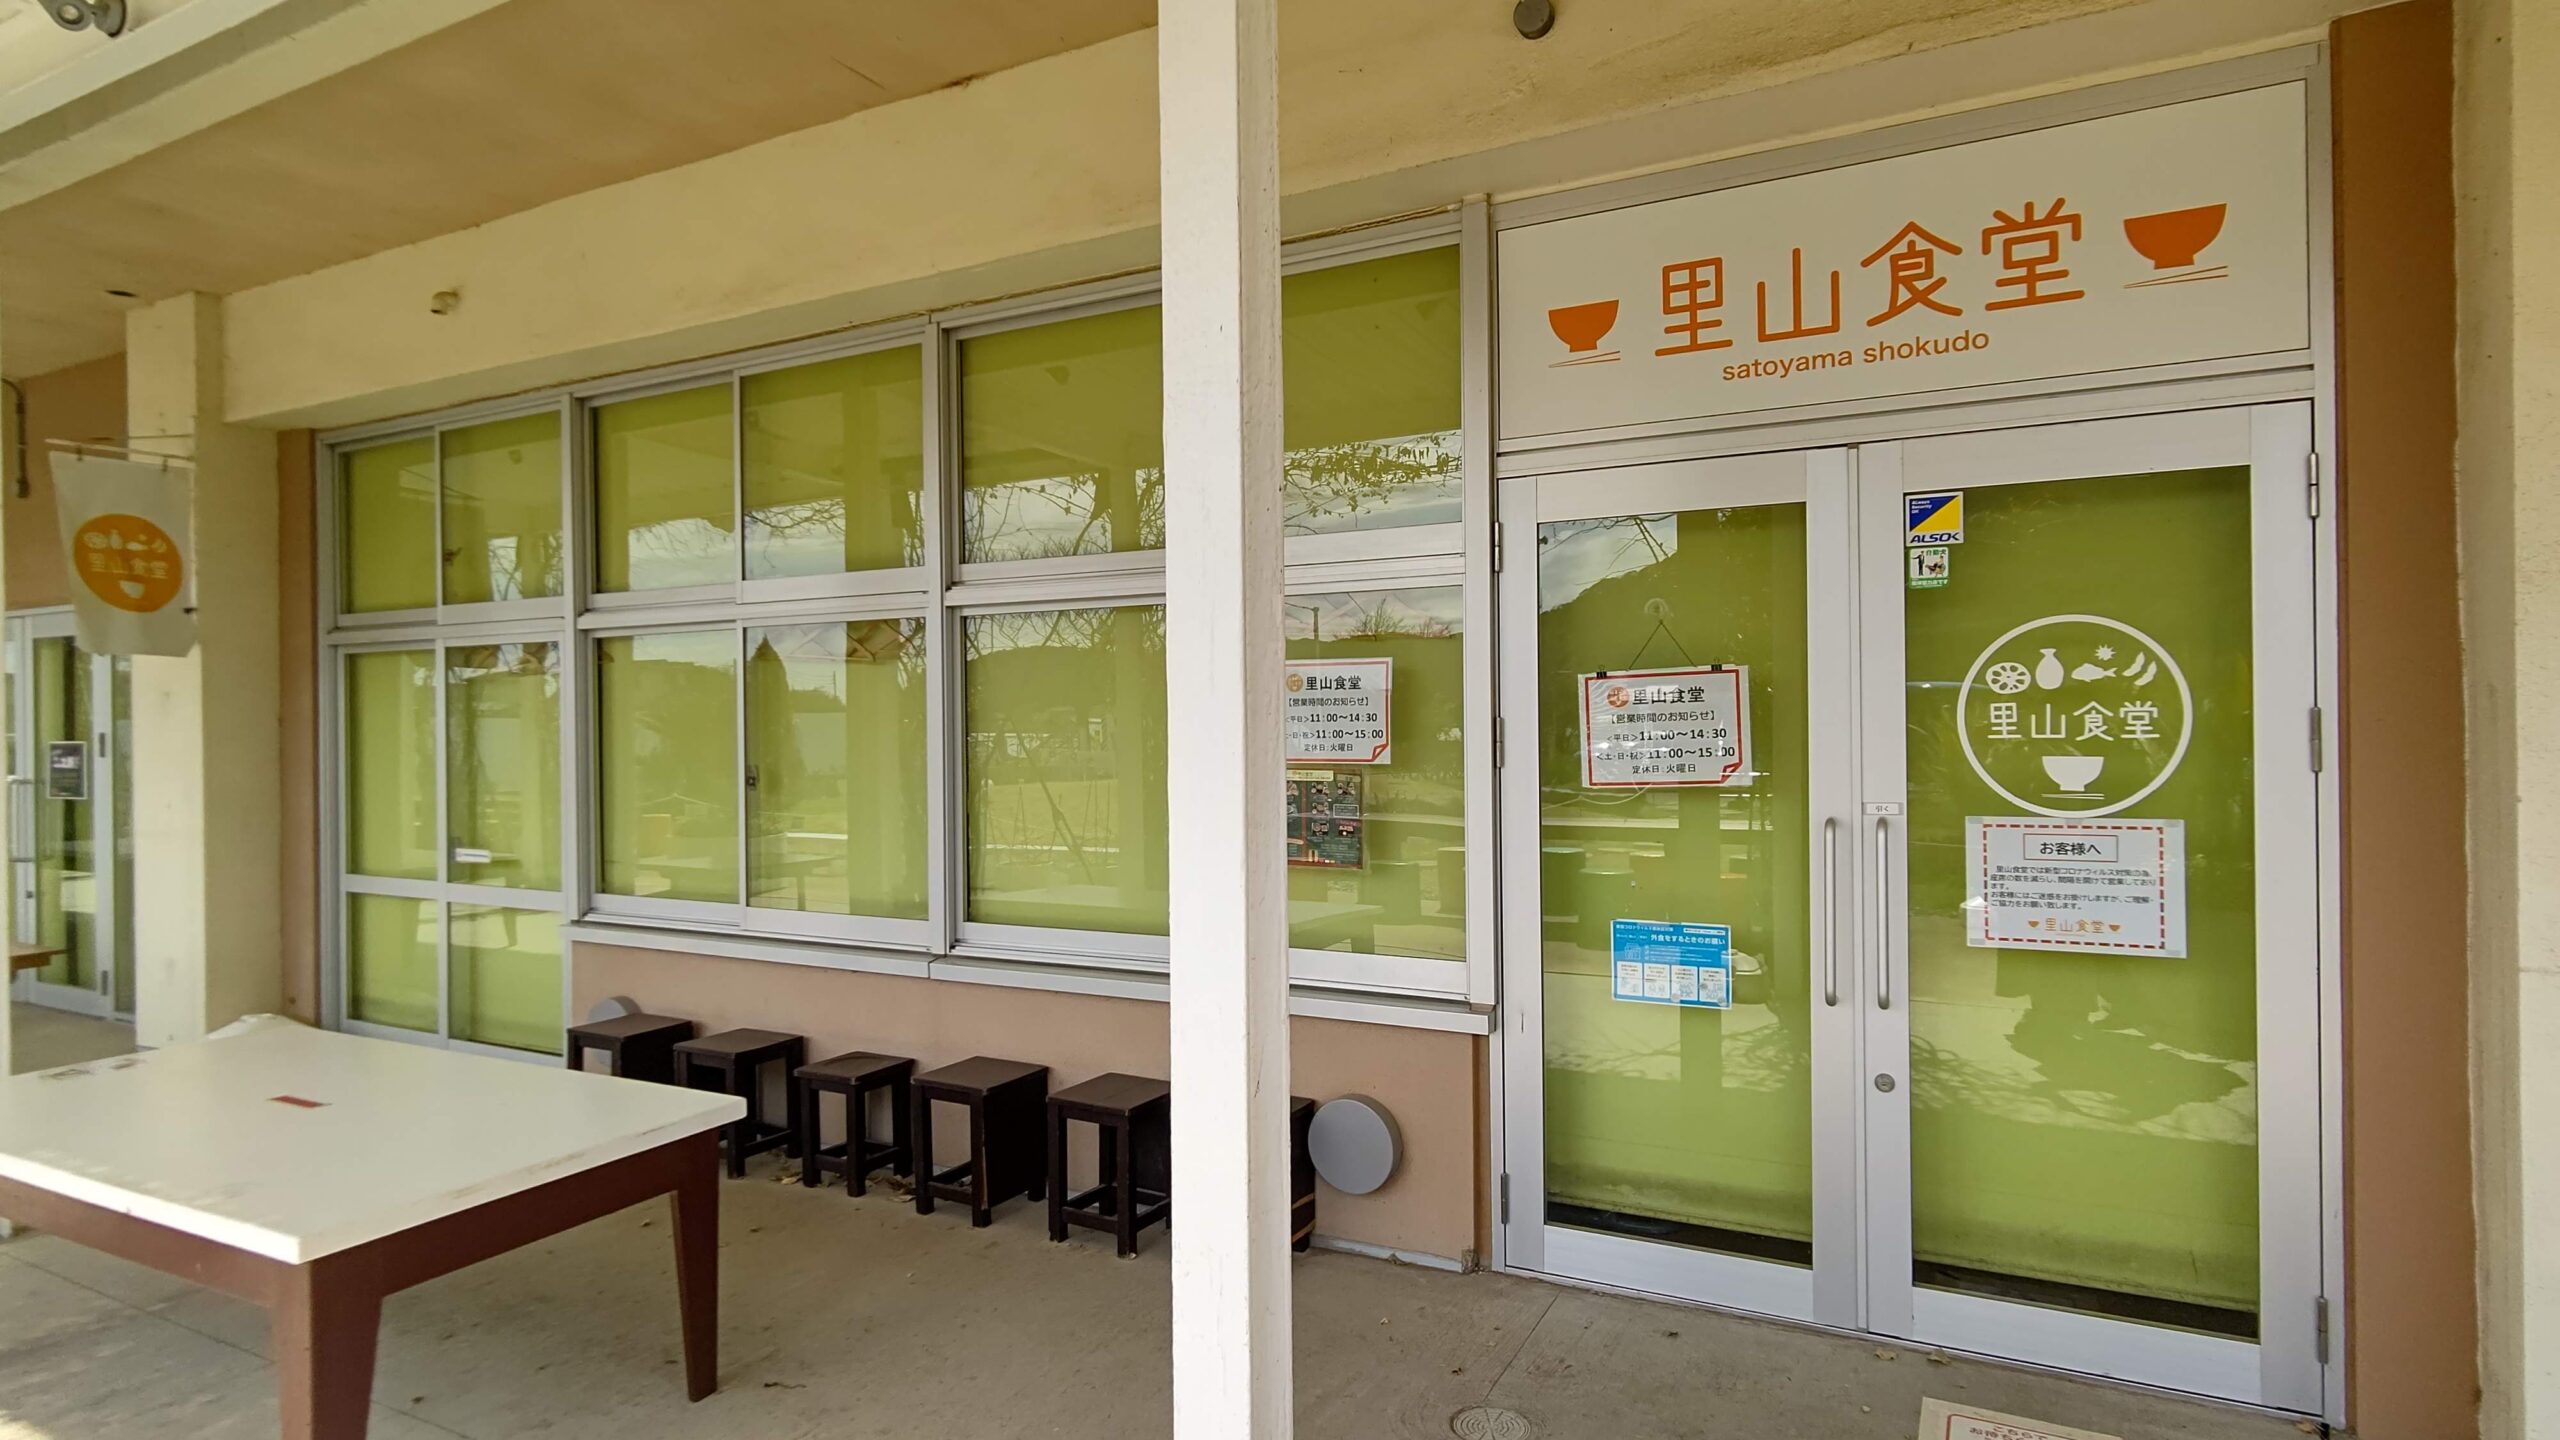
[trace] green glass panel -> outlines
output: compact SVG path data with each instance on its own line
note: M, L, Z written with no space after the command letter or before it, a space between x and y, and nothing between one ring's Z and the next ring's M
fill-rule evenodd
M1292 662L1387 661L1389 752L1380 763L1356 765L1309 762L1291 766L1293 802L1311 812L1319 794L1331 816L1294 816L1293 828L1314 824L1333 835L1330 843L1294 835L1289 872L1292 947L1449 959L1465 958L1465 782L1463 744L1463 592L1455 587L1336 595L1291 595L1285 603L1286 655Z
M350 1019L432 1034L438 1030L436 903L431 901L367 894L349 894L344 897L347 932L347 1012Z
M616 895L736 904L740 899L737 710L737 631L719 630L610 637L598 641L599 876L602 890Z
M433 879L438 877L435 757L435 656L431 650L350 653L344 664L346 867L352 873L392 878Z
M921 491L922 388L920 348L905 347L743 377L742 384L746 578L764 579L907 567L922 564Z
M339 510L341 602L348 613L430 608L437 604L435 441L430 437L341 452L339 459Z
M1284 524L1291 534L1319 534L1455 521L1461 519L1460 420L1461 349L1458 251L1448 247L1293 274L1283 279Z
M450 908L451 1034L457 1039L552 1055L560 1055L564 1041L560 917L556 913L458 905Z
M1911 1161L1915 1280L2228 1333L2254 1335L2259 1262L2250 527L2248 471L2236 468L1975 488L1964 497L1966 535L1943 588L1908 591L1906 619L1912 1076ZM2117 806L2113 819L2183 822L2187 941L2184 958L1968 944L1967 817L2035 818L2030 808L2086 815ZM1982 686L1961 704L1975 717L1973 760L1959 738L1959 697L1979 661ZM2182 759L2171 759L2188 714L2193 732ZM1994 716L1995 691L2017 710Z
M1167 925L1167 703L1162 606L973 615L965 620L969 918L989 923L1162 934Z
M452 848L448 876L455 882L549 890L560 889L560 676L558 646L549 642L449 646L446 677L448 834Z
M612 592L733 583L738 577L735 537L736 511L731 387L725 383L604 405L594 412L595 448L596 578L599 591Z
M816 913L922 919L926 913L926 693L922 620L900 618L768 627L748 630L746 688L750 837L748 891L752 906Z
M1798 1264L1811 1263L1812 1183L1810 1072L1812 1014L1805 517L1800 505L1771 505L1553 523L1538 530L1538 739L1547 1195L1549 1221ZM1747 785L1587 789L1582 771L1581 677L1602 671L1746 665L1752 769ZM1732 961L1731 1008L1709 1009L1613 999L1610 969L1613 919L1729 925Z
M962 426L962 559L972 563L1157 549L1163 546L1162 353L1160 307L1146 306L985 335L961 343L959 361Z
M93 745L90 656L68 637L34 639L34 749L43 779L34 792L36 934L41 945L63 951L36 974L41 982L87 990L97 989L101 940L94 790L90 783L67 787L79 793L57 795L45 765L53 745ZM96 756L85 756L86 779L94 781Z
M556 596L562 594L563 572L559 417L554 411L443 431L440 440L442 453L443 603L455 605Z

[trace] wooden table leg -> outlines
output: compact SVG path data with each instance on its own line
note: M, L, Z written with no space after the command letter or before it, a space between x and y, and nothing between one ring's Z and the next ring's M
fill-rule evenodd
M677 1280L688 1396L698 1403L717 1389L719 1178L716 1168L715 1134L706 1132L697 1148L691 1146L673 1197Z
M323 1260L294 1268L282 1282L270 1308L273 1350L278 1372L283 1440L363 1440L367 1429L382 1299L371 1275Z

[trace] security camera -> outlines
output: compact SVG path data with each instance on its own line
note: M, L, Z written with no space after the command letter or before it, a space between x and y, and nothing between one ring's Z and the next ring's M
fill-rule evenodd
M120 35L125 27L127 16L127 0L37 0L56 24L65 30L76 31L94 28L108 37Z

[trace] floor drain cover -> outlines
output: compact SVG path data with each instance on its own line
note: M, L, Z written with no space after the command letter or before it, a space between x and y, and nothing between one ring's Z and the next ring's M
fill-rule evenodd
M1490 1407L1474 1407L1455 1413L1450 1423L1450 1430L1462 1440L1524 1440L1529 1432L1528 1423L1522 1415L1508 1410Z

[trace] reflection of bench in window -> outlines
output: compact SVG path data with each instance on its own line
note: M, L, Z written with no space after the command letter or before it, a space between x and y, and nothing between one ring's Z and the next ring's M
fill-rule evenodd
M11 949L9 970L12 976L22 972L44 969L55 959L67 954L66 947L28 944L14 944Z

